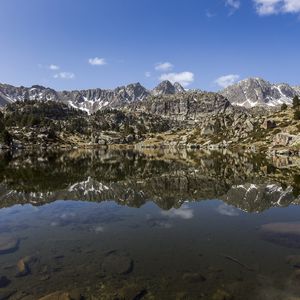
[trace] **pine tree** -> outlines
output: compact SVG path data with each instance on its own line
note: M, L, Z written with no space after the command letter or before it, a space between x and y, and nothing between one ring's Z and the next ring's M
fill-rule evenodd
M287 104L283 103L281 106L281 111L283 111L287 109Z
M300 100L298 96L296 95L293 99L293 107L294 109L298 109L300 105Z

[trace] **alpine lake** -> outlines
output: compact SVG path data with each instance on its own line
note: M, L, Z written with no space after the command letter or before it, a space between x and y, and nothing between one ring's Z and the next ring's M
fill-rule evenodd
M300 299L300 169L297 158L281 157L271 158L248 153L161 150L76 150L71 151L0 152L0 299L24 300L83 299L163 299L187 300L200 299L225 300L233 299L294 300Z

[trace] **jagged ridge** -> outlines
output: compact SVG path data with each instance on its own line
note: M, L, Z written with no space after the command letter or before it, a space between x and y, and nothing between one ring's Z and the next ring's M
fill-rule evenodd
M284 103L288 104L292 104L293 97L300 94L300 88L294 88L285 83L279 84L273 84L263 79L259 78L248 78L230 86L219 92L228 99L232 104L249 108L257 106L267 106L271 107L280 105Z
M60 92L50 88L46 88L42 86L36 85L29 88L21 86L21 88L6 84L0 84L0 106L1 106L18 101L32 100L47 101L56 101L65 103L72 107L80 109L89 113L93 113L100 109L105 107L114 108L121 108L131 103L145 100L149 95L162 95L175 94L180 92L184 92L184 88L178 83L173 84L168 81L163 81L154 90L148 90L139 83L130 84L126 86L117 87L116 89L112 90L98 88L85 90L63 91Z

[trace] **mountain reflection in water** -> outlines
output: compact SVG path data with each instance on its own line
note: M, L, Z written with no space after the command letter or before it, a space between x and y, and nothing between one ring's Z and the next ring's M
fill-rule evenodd
M47 299L80 299L81 295L86 299L281 299L298 299L300 292L299 286L300 246L299 198L300 184L299 170L296 161L264 157L252 154L188 151L130 151L79 150L71 152L60 151L0 153L0 299L12 299L35 300L50 294Z
M113 200L121 204L134 207L139 207L148 201L154 201L160 208L167 209L181 206L184 201L197 201L209 199L221 199L229 204L249 212L261 211L274 206L286 206L298 202L298 196L300 188L300 177L297 169L290 168L284 169L275 167L272 161L257 155L223 154L216 152L149 152L144 153L133 151L75 151L68 152L16 153L17 154L2 153L1 158L0 181L0 193L1 207L10 206L17 203L30 203L38 205L61 199L96 201Z

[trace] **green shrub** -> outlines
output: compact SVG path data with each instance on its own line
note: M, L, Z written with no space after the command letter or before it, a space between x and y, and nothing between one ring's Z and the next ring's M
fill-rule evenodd
M12 137L9 132L6 129L0 133L0 143L2 143L8 146L10 146L12 142Z
M293 99L293 108L298 109L300 105L300 100L298 96L295 96Z
M281 106L281 110L283 111L287 109L288 105L287 107L287 104L283 103Z
M294 120L300 120L300 111L298 110L297 109L294 113Z

